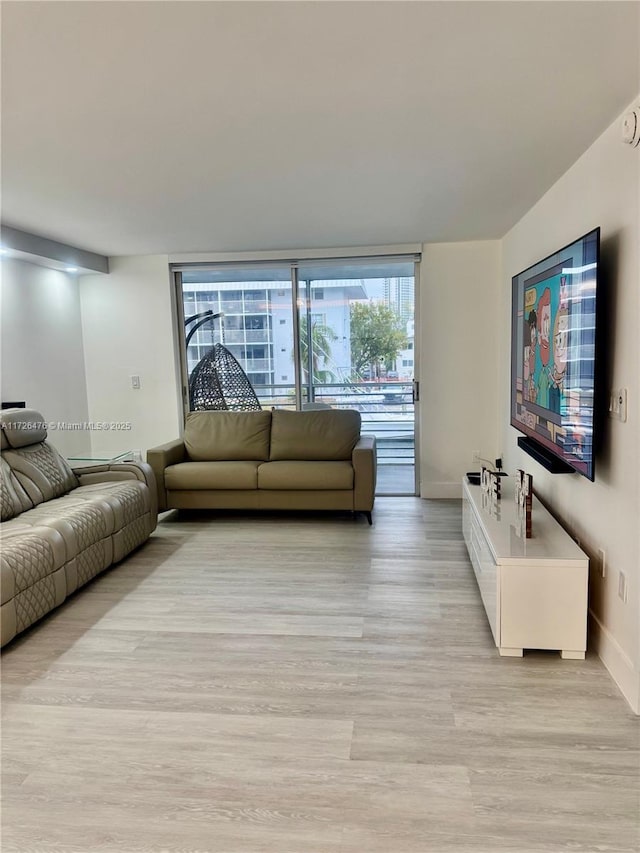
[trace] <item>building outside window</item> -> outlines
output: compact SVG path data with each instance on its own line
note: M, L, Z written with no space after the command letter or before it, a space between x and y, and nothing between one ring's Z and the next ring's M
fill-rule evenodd
M183 283L183 300L185 317L207 310L224 313L224 317L203 326L195 333L188 348L187 365L189 373L215 343L222 342L239 362L259 396L291 394L294 375L292 325L288 321L291 316L291 290L275 280L257 289L254 282L219 283L215 288L209 283ZM323 280L320 287L310 286L311 302L305 313L304 304L301 313L301 320L334 331L335 337L330 340L330 353L322 357L322 368L331 381L340 383L352 380L350 329L350 305L353 300L382 301L396 312L407 328L407 348L398 354L399 378L404 380L413 373L413 279L390 278L375 280ZM323 300L323 312L314 311L316 300ZM306 283L302 283L301 293L305 292Z

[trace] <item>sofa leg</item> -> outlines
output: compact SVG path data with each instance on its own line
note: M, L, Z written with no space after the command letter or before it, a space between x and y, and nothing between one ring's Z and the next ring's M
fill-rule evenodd
M365 513L364 513L370 526L372 525L372 515L370 511L365 511Z

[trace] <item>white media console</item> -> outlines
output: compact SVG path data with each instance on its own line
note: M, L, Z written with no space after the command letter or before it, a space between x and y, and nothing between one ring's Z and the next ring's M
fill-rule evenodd
M502 500L491 503L480 486L470 484L463 478L463 534L496 645L503 656L522 656L524 649L560 650L563 658L583 659L586 649L588 579L588 557L534 496L532 514L532 538L526 540L515 503L513 487L507 478L502 479Z

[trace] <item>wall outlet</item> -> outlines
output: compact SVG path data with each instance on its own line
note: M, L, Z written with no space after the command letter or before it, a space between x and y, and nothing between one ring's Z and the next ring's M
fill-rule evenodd
M621 570L619 573L618 591L618 595L621 600L626 603L627 601L627 583L625 574Z
M601 578L606 578L606 555L604 549L598 549L598 563L599 571Z
M627 418L627 388L621 388L619 389L615 389L610 392L609 412L609 416L622 422L626 422Z
M130 380L131 378L131 385L132 389L137 390L141 388L140 376L138 375L131 375Z

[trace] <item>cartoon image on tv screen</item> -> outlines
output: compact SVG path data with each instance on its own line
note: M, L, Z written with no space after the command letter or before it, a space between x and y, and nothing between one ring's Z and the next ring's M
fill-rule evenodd
M525 325L524 336L525 344L523 356L524 374L523 395L526 400L560 415L564 402L564 381L567 364L568 318L568 298L567 275L560 275L559 282L547 280L542 286L535 285L525 290Z
M557 255L514 277L514 349L512 353L515 393L512 402L512 423L570 463L575 469L588 473L591 463L593 417L595 318L595 259L590 244L580 241Z

